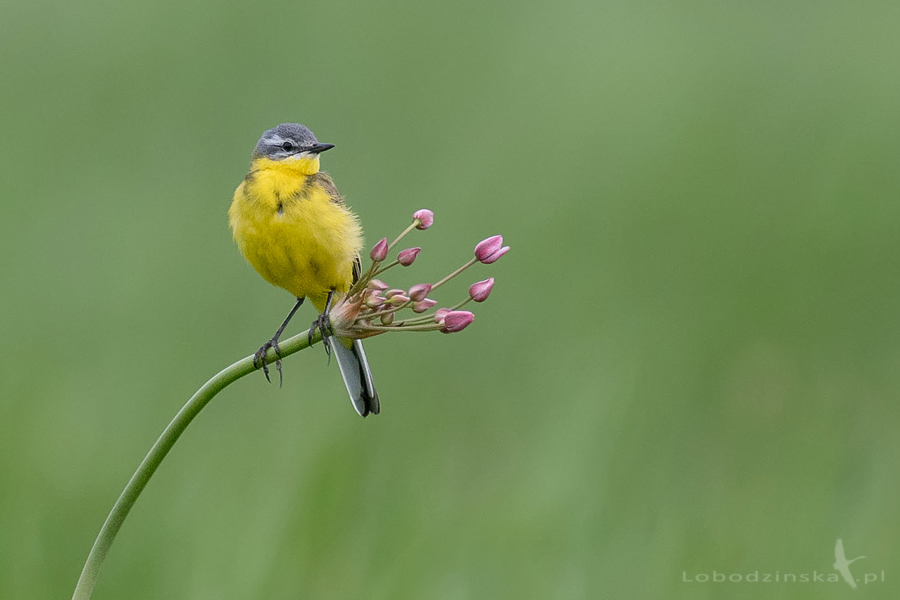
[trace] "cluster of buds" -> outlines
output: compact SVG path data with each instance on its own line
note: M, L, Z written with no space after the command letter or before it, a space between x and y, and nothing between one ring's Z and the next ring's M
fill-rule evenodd
M405 267L412 265L421 251L419 247L407 248L399 251L394 260L388 262L388 257L401 240L414 229L426 230L434 223L434 216L431 210L421 209L414 213L412 222L390 245L385 237L374 245L370 252L371 264L349 291L330 311L332 329L339 337L364 338L390 331L438 331L449 333L461 331L474 321L474 313L460 308L471 302L484 302L489 296L494 284L493 277L474 283L469 287L468 297L451 307L435 308L438 302L428 296L476 263L491 264L509 251L509 246L504 246L502 236L498 235L485 239L475 246L473 257L460 267L435 283L419 283L407 289L391 288L381 278L384 272L398 265Z

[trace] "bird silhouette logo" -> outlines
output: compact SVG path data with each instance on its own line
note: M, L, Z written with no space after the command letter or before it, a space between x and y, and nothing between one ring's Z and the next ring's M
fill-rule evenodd
M862 555L851 560L847 560L844 549L842 539L838 537L835 547L835 562L833 566L842 576L845 581L853 588L857 588L856 581L849 569L850 564L858 560L866 557Z

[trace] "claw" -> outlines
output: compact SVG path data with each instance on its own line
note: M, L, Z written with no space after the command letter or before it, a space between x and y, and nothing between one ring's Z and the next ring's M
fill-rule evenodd
M304 298L300 296L295 304L273 337L257 350L253 358L253 366L257 369L262 368L267 381L271 383L268 366L266 362L266 354L270 348L274 349L276 357L275 366L279 375L279 387L283 385L282 362L282 358L278 344L278 341L297 309L302 305Z
M308 334L308 340L310 344L317 329L321 333L323 345L330 364L331 350L327 337L332 334L332 329L329 315L324 313L318 316L313 322Z
M270 348L274 349L277 359L275 365L279 375L280 387L283 382L280 348L278 346L277 339L273 338L262 345L253 356L253 366L258 369L262 367L266 380L270 383L269 369L266 360L267 353Z
M273 347L278 358L275 362L276 369L279 375L279 388L283 387L282 361L280 352L280 348L278 346L276 342Z

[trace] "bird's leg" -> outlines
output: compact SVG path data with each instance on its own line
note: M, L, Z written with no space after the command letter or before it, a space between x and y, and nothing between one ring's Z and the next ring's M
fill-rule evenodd
M303 304L304 298L298 298L295 304L281 325L272 338L260 347L253 357L253 366L258 369L262 367L267 381L271 382L268 367L265 358L269 349L273 348L277 357L278 357L275 363L279 376L280 387L283 382L282 371L282 364L278 341L290 321L299 307Z
M331 307L333 297L335 290L332 288L327 297L325 307L323 311L312 324L308 334L308 340L311 345L316 330L321 331L323 344L330 362L331 349L327 338L332 332L329 314Z

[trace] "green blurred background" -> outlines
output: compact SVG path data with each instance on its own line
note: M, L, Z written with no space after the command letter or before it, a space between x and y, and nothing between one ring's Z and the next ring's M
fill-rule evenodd
M499 232L514 249L498 263L479 267L438 298L449 304L473 280L496 276L495 292L463 334L382 336L367 343L384 407L382 415L362 421L351 409L335 366L318 350L287 359L283 390L253 375L223 392L189 429L140 498L104 566L94 598L390 599L799 598L896 598L900 544L900 407L900 281L898 274L900 162L900 6L895 2L456 2L50 2L14 0L0 10L0 599L69 598L96 532L123 485L170 418L200 383L268 338L293 300L264 282L240 258L228 230L226 210L260 132L282 121L301 121L337 147L322 160L363 222L370 242L399 232L416 208L433 208L437 224L409 241L425 248L414 268L391 277L395 285L434 280L466 259L476 241ZM685 583L697 573L833 573L834 543L841 536L857 575L885 570L886 581L852 590L845 584ZM305 307L291 331L298 333L315 314Z

